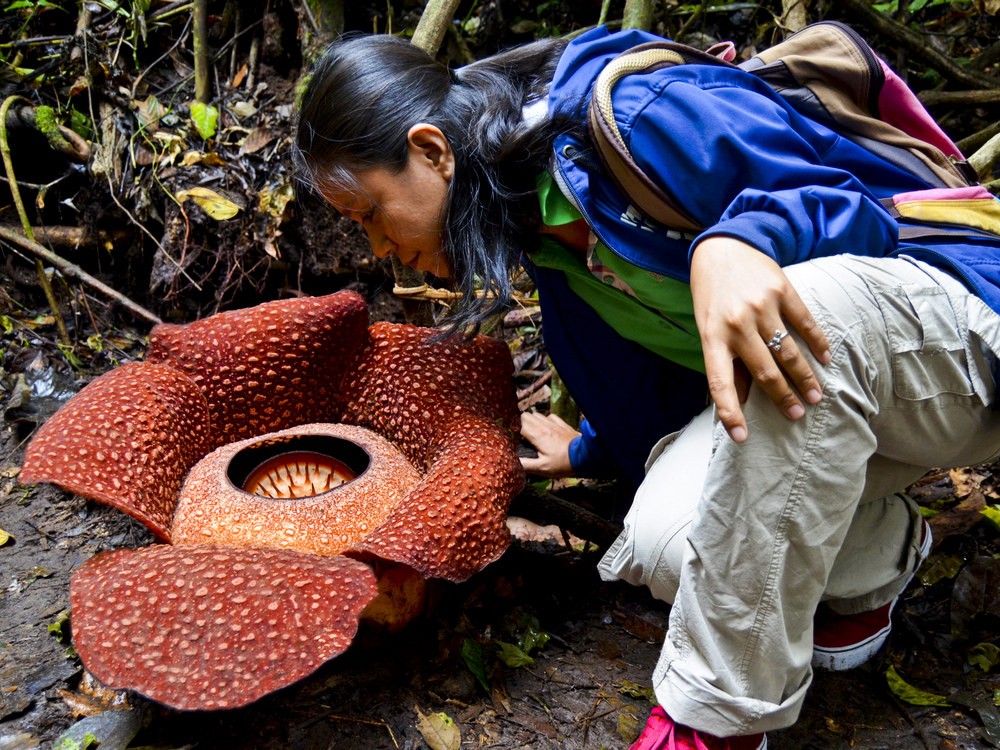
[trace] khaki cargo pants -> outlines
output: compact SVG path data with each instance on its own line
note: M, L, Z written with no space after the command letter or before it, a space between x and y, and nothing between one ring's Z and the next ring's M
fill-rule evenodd
M786 268L787 274L829 338L833 360L827 367L811 362L823 383L824 399L797 422L788 421L759 389L752 388L745 407L750 437L742 446L732 443L708 411L655 447L623 532L599 564L602 577L648 586L656 597L673 603L668 634L653 678L657 698L674 720L720 736L743 735L793 725L811 680L812 620L820 600L845 614L869 610L891 601L905 585L917 565L920 525L915 504L899 492L931 468L972 465L1000 454L1000 412L993 411L995 354L1000 348L1000 318L952 277L913 259L836 256Z

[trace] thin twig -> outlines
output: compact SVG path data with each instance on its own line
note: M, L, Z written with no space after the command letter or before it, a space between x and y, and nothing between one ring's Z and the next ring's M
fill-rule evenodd
M195 77L195 101L207 104L210 100L209 58L208 51L207 16L207 0L195 0L193 4L193 28L192 32L193 38Z
M0 227L0 239L28 252L58 269L63 276L75 279L90 286L98 291L114 300L136 315L154 324L162 322L157 316L121 294L86 272L78 266L67 261L36 242L8 228Z
M15 176L7 134L6 122L8 110L15 100L22 99L17 96L9 96L0 106L0 151L7 177L9 181L8 185L26 236L33 242L33 237L32 227L23 203ZM72 345L70 336L50 282L40 259L36 258L36 269L41 286L54 316L61 343L68 347Z

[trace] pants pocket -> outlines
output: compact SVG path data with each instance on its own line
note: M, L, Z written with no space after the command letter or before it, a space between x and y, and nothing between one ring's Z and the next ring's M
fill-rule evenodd
M970 377L965 345L965 323L957 319L950 298L945 290L902 285L891 289L882 289L875 295L885 323L890 348L894 392L899 398L907 400L923 400L947 394L964 397L975 396L975 387Z

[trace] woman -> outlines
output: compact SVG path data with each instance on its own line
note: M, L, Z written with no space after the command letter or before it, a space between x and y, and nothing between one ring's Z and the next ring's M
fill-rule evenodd
M1000 248L993 240L933 238L918 246L899 242L897 225L878 198L929 185L802 115L747 72L692 64L629 77L614 89L614 114L639 164L706 229L694 237L667 230L640 215L599 165L586 135L584 107L596 76L613 56L652 37L597 29L570 43L539 42L451 72L405 42L381 36L334 43L318 63L303 100L296 148L305 178L338 210L363 225L377 254L450 279L467 295L452 325L474 325L510 302L512 270L523 262L539 286L547 350L588 419L580 436L553 421L526 415L524 433L540 447L540 458L525 467L551 474L590 473L612 465L641 485L621 536L601 563L602 576L641 583L672 604L668 636L653 681L659 702L635 748L765 748L765 732L795 723L815 664L843 669L868 659L888 635L892 606L930 547L930 534L911 500L899 492L930 467L987 461L1000 451L1000 420L991 408L1000 335ZM470 294L479 284L494 292L488 299Z

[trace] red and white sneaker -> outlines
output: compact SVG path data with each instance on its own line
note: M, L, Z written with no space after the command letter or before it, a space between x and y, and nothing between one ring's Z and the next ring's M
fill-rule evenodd
M766 750L767 744L766 734L761 733L753 735L722 738L697 731L673 721L661 707L657 706L652 711L642 733L629 750Z
M891 614L899 598L898 594L892 601L874 610L851 615L839 615L821 603L814 619L814 645L812 663L813 667L834 671L848 670L859 666L871 659L886 642L892 627ZM931 529L925 520L922 529L919 567L929 554L932 543Z

